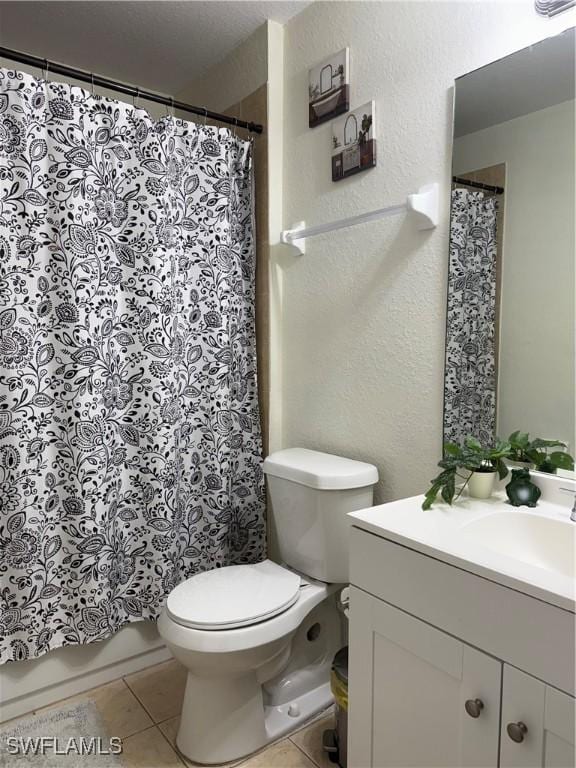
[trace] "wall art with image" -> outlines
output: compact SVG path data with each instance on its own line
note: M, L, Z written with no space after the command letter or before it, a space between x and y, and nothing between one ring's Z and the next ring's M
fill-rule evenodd
M370 101L334 121L332 125L332 181L338 181L359 172L376 166L375 114L375 101Z
M309 127L313 127L329 120L348 111L350 104L349 62L349 49L346 48L326 59L309 71Z

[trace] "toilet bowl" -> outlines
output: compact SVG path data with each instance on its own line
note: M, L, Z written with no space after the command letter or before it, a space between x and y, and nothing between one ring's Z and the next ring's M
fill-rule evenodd
M282 736L332 703L329 681L331 661L342 645L342 616L337 607L337 595L348 581L346 512L370 506L377 472L371 465L302 449L291 449L271 455L263 465L269 479L273 515L280 543L280 554L287 563L280 565L269 560L254 564L233 565L198 574L178 585L168 597L157 625L161 636L188 673L177 741L178 749L193 762L215 764L237 760Z
M251 753L293 729L296 725L329 705L331 700L327 677L332 657L341 645L337 613L334 601L319 611L313 611L338 590L337 585L329 585L304 578L268 560L254 565L233 566L204 574L218 574L218 593L229 582L230 607L234 606L243 579L256 585L257 580L273 588L278 581L294 585L291 603L280 611L271 607L268 616L255 616L261 596L256 594L253 606L244 600L245 613L243 620L236 604L231 628L203 628L192 599L185 611L170 605L170 597L158 623L159 632L177 660L189 670L177 742L181 752L194 761L207 764L226 762ZM302 658L301 669L287 670L295 637L307 617L312 617L304 626L306 632L319 625L319 636L313 631L308 642L318 644L314 659ZM213 595L210 579L201 582L204 594ZM332 616L318 623L319 614ZM179 586L190 586L194 578ZM283 575L291 577L284 582Z

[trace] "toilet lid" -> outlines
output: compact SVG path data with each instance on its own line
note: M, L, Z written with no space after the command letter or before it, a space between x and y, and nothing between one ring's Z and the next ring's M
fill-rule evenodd
M178 585L168 596L166 605L167 613L176 623L198 629L208 630L229 629L246 626L262 621L287 610L298 598L301 579L299 575L266 559L259 563L224 567L198 574Z

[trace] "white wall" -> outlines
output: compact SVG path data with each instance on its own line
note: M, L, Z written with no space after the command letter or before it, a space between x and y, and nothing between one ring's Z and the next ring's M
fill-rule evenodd
M283 212L284 170L283 153L284 131L284 27L274 22L268 22L268 118L267 125L268 139L269 239L272 250L278 246L280 232L283 227ZM283 345L283 271L277 260L271 259L269 274L270 287L269 330L269 366L271 395L269 405L269 450L272 452L282 447L283 421L283 362L284 358Z
M35 659L5 664L0 667L0 723L60 700L171 658L171 654L158 634L155 623L147 620L128 624L108 639L100 642L83 645L61 647Z
M192 79L190 84L176 94L177 99L201 106L208 105L209 109L217 111L223 110L247 97L267 81L268 63L268 23L260 26L249 38L238 46L218 64L212 67L198 79Z
M574 447L574 370L575 366L574 349L575 209L575 138L574 101L569 101L459 138L454 145L454 171L456 175L501 163L506 163L506 182L501 300L499 380L498 399L498 432L505 437L517 428L545 438L560 438Z
M433 233L418 233L404 218L390 219L310 239L305 257L294 257L287 248L274 254L283 271L283 430L278 443L314 447L374 462L382 473L377 500L395 499L422 491L433 474L441 452L442 398L451 149L453 84L456 77L575 24L576 13L572 10L551 20L536 15L532 0L499 2L315 2L285 26L284 221L286 227L301 219L313 225L401 201L425 182L440 181L443 189L441 223ZM307 69L346 44L351 48L352 107L375 98L377 112L378 168L337 183L330 181L330 123L308 129Z

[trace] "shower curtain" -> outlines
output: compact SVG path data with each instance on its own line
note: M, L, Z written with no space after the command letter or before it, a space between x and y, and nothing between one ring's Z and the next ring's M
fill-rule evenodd
M229 564L259 561L265 556L265 528L261 442L257 396L254 315L254 257L250 144L224 129L205 127L169 117L154 121L145 111L65 84L50 83L16 71L0 68L0 661L27 659L66 644L81 644L105 638L128 622L157 617L164 597L177 583L197 572Z
M495 353L497 226L497 200L465 189L453 189L452 194L450 236L444 409L444 441L462 444L469 435L489 446L495 438L496 407L496 366Z

